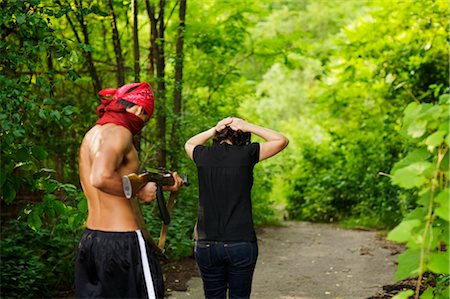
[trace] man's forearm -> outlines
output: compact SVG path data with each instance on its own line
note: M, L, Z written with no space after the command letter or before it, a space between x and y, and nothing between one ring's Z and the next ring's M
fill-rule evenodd
M103 175L97 176L92 177L92 182L91 180L92 185L103 192L116 196L124 196L123 190L122 177L117 173L113 173L112 175L108 176Z

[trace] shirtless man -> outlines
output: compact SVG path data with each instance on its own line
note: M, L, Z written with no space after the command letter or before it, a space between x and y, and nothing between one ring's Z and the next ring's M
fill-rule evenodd
M145 242L136 222L129 200L124 197L122 182L122 176L138 171L139 164L138 155L133 143L133 136L137 134L152 115L154 108L153 93L149 84L145 82L125 85L118 89L108 89L98 92L102 97L102 104L96 109L100 118L96 125L87 132L80 147L79 172L82 187L88 201L88 216L85 230L81 238L77 252L75 285L77 298L164 298L164 287L162 273L158 260L153 249ZM138 197L147 204L156 199L156 183L148 183L138 192ZM176 191L184 181L174 172L175 184L165 189L167 191Z

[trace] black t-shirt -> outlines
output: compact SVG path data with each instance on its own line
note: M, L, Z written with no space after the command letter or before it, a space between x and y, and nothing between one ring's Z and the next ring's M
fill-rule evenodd
M224 143L208 147L199 145L194 148L193 157L198 169L199 191L199 203L197 228L198 240L219 241L256 241L256 236L253 225L251 198L251 191L253 183L253 167L259 160L259 143L253 143L249 145L239 146Z

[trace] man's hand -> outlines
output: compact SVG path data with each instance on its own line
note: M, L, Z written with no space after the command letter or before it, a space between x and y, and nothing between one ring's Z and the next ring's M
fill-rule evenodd
M179 176L177 172L173 172L172 175L174 179L174 185L170 186L163 186L163 191L170 191L172 192L177 191L184 182L184 180Z
M138 198L146 204L149 204L156 199L157 187L155 182L148 182L145 186L140 189L138 193Z

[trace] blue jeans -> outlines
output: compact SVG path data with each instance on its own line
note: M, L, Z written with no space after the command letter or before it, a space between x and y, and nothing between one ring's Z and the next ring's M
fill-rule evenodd
M205 241L197 241L195 247L195 256L202 278L205 298L210 299L222 299L226 298L227 289L229 289L229 298L250 298L252 279L258 255L258 247L257 242L227 242Z

